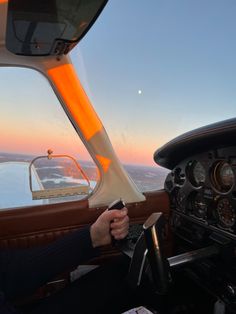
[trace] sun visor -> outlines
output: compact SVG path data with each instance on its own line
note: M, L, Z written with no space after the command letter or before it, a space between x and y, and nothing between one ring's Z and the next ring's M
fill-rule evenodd
M67 54L83 37L94 23L106 4L108 0L43 0L39 1L25 0L9 0L8 9L8 14L6 40L6 46L8 50L17 55L32 56L37 56L58 55Z

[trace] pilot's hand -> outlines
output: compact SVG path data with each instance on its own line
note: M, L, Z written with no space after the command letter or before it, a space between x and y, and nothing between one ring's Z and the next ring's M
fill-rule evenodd
M102 213L98 218L95 223L91 226L90 231L91 238L93 247L96 247L111 244L111 234L116 240L120 240L126 237L128 233L129 223L128 211L126 207L122 208L124 209L118 210L114 209L109 211L107 210Z

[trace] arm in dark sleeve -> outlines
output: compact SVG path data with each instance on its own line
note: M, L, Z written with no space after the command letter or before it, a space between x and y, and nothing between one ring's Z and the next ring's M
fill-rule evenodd
M89 228L88 228L70 233L47 245L40 247L30 249L14 250L8 250L1 253L1 288L4 292L7 298L12 299L20 296L24 296L33 293L38 288L59 274L74 267L83 262L98 255L98 250L92 247Z

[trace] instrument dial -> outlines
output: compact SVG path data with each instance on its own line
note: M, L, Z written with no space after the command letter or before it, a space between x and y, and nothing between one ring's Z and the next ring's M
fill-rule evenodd
M218 213L219 221L220 225L227 228L230 228L235 224L236 220L236 213L231 204L228 198L223 198L218 201L216 209L217 215Z
M234 174L233 170L230 164L224 161L222 161L216 163L212 170L211 176L212 180L212 183L216 190L220 192L225 193L229 192L233 186L235 181Z
M176 195L176 203L177 209L178 209L183 212L187 211L186 210L186 197L185 193L180 190L179 189Z
M191 204L192 206L192 213L198 218L199 218L203 219L207 217L207 211L208 205L206 201L202 195L201 193L198 193L193 196Z
M188 175L188 178L191 183L194 187L199 187L203 185L205 181L206 177L206 172L204 167L201 162L194 160L196 161L190 161L187 166L187 170L186 171Z
M176 184L180 186L182 186L184 184L185 180L185 175L182 171L181 168L175 168L173 173L175 185Z

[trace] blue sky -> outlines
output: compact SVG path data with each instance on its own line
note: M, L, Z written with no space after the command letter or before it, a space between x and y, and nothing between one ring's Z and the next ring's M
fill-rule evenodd
M99 18L87 35L73 52L72 57L84 86L106 127L115 147L119 148L123 145L134 150L133 157L139 156L141 147L145 145L151 160L155 149L174 137L188 130L210 123L235 116L236 108L236 63L235 59L236 51L235 33L236 27L236 1L232 0L223 1L217 0L147 0L110 0Z

